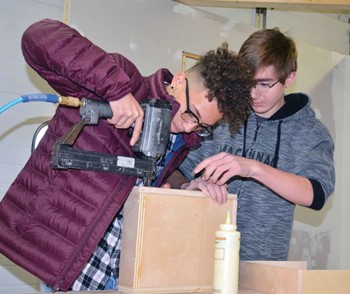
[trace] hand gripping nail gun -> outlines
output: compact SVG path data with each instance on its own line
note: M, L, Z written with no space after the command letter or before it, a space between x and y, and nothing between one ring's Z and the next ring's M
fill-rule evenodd
M80 103L80 112L81 120L74 125L60 138L54 143L52 151L51 164L54 169L75 169L96 171L130 175L144 178L145 185L149 186L155 177L157 160L165 154L170 134L170 128L172 117L171 112L172 108L169 102L153 98L141 103L144 113L144 119L142 132L139 139L132 148L135 154L135 158L105 154L89 151L80 150L73 147L76 140L85 125L98 125L100 118L108 119L113 116L109 103L102 101L92 100L83 98Z

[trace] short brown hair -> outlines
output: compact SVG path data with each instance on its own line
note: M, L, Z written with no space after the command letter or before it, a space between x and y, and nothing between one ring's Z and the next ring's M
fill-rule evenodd
M254 32L242 45L239 53L245 60L245 61L255 74L260 68L272 65L277 73L279 81L283 84L290 73L297 70L297 51L295 43L291 38L280 32L279 28L275 28L271 29L265 29Z

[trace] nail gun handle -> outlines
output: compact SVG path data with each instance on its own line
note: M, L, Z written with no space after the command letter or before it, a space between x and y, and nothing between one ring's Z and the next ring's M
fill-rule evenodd
M89 118L89 124L92 125L97 125L100 118L107 119L112 118L113 114L112 110L109 103L105 101L93 100L85 98L83 98L82 101L80 109L80 114L83 120L84 119Z

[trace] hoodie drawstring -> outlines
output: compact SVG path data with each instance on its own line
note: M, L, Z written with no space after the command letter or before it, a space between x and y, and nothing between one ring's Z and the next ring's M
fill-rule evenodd
M280 140L281 136L281 128L282 120L280 120L278 125L277 136L276 145L275 149L274 158L273 167L275 168L277 167L277 163L279 158Z
M281 125L283 121L281 120L280 120L278 125L277 132L277 137L274 155L273 164L272 162L272 167L276 168L278 163L280 146L281 132ZM245 121L244 126L243 144L242 157L245 157L246 159L246 145L247 127L247 121Z

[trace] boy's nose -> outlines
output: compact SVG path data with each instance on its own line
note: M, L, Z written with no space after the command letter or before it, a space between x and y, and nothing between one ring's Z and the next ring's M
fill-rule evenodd
M259 91L257 91L255 87L252 87L251 92L250 90L250 94L253 99L258 97L259 93Z
M187 123L187 122L183 125L184 127L184 131L187 133L191 133L197 126L197 124L191 123Z

